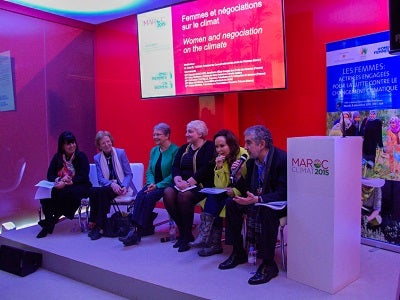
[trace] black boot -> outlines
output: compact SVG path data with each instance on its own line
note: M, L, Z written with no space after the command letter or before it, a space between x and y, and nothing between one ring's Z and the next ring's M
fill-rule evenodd
M53 232L55 224L53 218L48 219L41 220L37 223L42 227L42 229L36 237L38 238L42 238L47 236L47 234L51 234Z
M136 229L136 225L131 225L128 232L125 236L118 237L118 239L119 241L124 242L127 238L131 236L132 234Z
M139 243L141 240L141 235L140 231L137 226L133 226L133 227L128 233L125 237L120 237L119 240L126 246L134 245Z
M43 238L47 236L48 232L46 228L47 227L43 227L42 229L36 237L37 238Z

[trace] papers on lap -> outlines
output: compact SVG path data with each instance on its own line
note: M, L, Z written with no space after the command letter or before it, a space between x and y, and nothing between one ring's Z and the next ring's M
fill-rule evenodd
M179 191L182 192L184 192L192 189L198 187L195 185L189 186L189 187L182 190L180 189L175 185L174 188Z
M275 210L281 210L287 206L287 201L272 201L274 202L260 203L255 203L256 206L265 206Z
M201 193L212 194L220 194L226 192L226 190L221 188L204 188L200 190Z
M54 182L49 181L45 180L42 180L34 186L39 187L41 187L50 189L54 187Z
M35 194L35 199L42 199L51 198L51 191L54 186L54 182L52 182L45 180L43 180L41 181L34 186L38 187L38 188Z

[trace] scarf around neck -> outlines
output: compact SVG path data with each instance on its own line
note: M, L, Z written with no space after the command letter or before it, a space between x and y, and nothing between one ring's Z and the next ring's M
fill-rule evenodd
M114 147L112 147L111 155L112 159L113 167L117 177L118 182L122 184L124 177L124 173L121 165L116 153L116 151ZM107 163L107 161L104 152L101 152L100 157L100 166L103 174L105 178L109 179L110 173Z
M74 177L75 173L75 169L73 165L73 161L75 157L75 152L74 152L69 160L66 159L66 155L64 154L62 155L63 163L63 167L57 172L58 177L63 177L67 175L71 177L71 178Z

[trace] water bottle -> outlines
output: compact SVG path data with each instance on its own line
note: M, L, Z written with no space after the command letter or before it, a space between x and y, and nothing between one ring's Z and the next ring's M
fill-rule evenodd
M171 219L170 218L169 225L169 239L171 242L175 242L176 238L176 226L175 222Z
M255 248L254 245L250 245L248 255L248 263L250 267L250 273L253 274L256 272L257 257L257 253Z

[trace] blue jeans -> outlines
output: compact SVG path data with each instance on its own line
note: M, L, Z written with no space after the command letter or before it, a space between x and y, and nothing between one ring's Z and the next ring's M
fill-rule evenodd
M225 205L228 198L227 194L225 193L221 193L223 194L218 194L216 195L212 194L208 194L207 197L204 207L204 213L210 214L211 215L215 217L214 224L214 225L218 227L222 227L222 218L219 217L219 215L223 209Z

